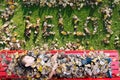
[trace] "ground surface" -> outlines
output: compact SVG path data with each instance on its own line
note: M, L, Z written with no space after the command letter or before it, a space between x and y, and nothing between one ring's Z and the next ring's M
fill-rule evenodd
M80 10L81 11L75 10L73 10L68 7L62 10L62 13L64 18L64 22L65 30L73 32L73 27L71 21L72 23L72 18L74 14L78 16L80 20L79 27L79 31L83 31L83 24L84 24L87 17L91 12L91 16L94 16L99 18L98 22L99 24L99 28L97 34L93 36L94 35L84 37L76 38L75 39L73 35L71 35L67 37L60 36L57 25L58 21L58 8L50 8L46 7L42 8L36 7L30 8L31 12L32 10L33 12L31 16L31 22L34 23L36 22L36 18L41 18L40 33L38 37L37 38L37 44L34 43L33 39L33 35L32 33L31 37L29 41L27 41L25 49L30 49L34 46L38 45L42 45L44 43L52 43L50 42L57 38L59 40L60 46L66 45L64 44L69 41L75 42L78 39L80 39L81 43L83 42L84 43L89 40L90 44L86 49L90 49L90 47L94 47L93 48L98 50L99 49L115 49L114 45L114 38L116 34L119 35L120 29L120 16L118 12L119 8L120 10L120 5L119 5L113 10L113 14L112 21L113 21L112 25L112 29L114 32L113 36L111 38L110 43L109 45L105 45L101 42L102 40L105 36L105 34L102 21L101 14L99 11L100 8L105 5L108 5L108 1L110 0L105 0L104 5L103 3L101 7L96 8L96 10L94 11L89 7L85 7ZM12 19L17 26L17 29L14 31L17 32L19 35L18 39L24 39L24 30L25 28L23 16L28 14L29 9L24 8L22 7L21 2L18 2L18 6ZM56 32L54 39L49 38L46 42L41 36L41 27L45 15L53 15L54 17L51 23L55 25L54 29L52 30ZM1 8L4 9L5 7L5 5L3 4L3 6L0 6L0 10ZM0 20L0 27L3 24L1 18ZM6 0L0 0L0 3L2 3ZM89 27L91 30L93 29L91 25L89 25ZM82 45L86 46L85 44ZM119 48L118 50L120 50Z

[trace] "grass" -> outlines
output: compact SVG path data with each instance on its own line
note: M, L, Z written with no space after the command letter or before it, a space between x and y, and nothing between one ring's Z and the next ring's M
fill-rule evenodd
M118 12L119 8L120 5L119 5L113 10L113 14L112 21L113 21L112 25L112 29L114 32L114 33L110 40L110 44L109 45L105 45L101 42L102 40L105 36L105 34L102 21L101 14L99 11L100 8L105 5L108 5L108 0L106 0L102 5L101 7L97 7L94 11L89 7L85 7L80 10L81 11L76 10L72 10L72 9L68 7L64 9L62 9L62 13L64 20L64 26L66 31L70 31L73 32L73 27L71 21L72 23L72 18L74 14L78 16L80 20L79 27L79 31L83 31L83 24L84 24L86 19L88 15L94 16L99 18L98 22L99 26L97 34L93 36L94 35L89 36L76 38L72 35L71 35L67 37L66 36L64 37L60 35L58 29L57 25L58 17L58 8L52 8L44 7L38 8L40 7L34 7L30 8L31 12L32 10L33 12L31 16L31 22L34 23L36 22L36 18L41 18L40 33L37 38L37 43L35 43L33 39L34 39L33 34L32 32L32 34L29 41L27 41L26 46L24 49L31 49L31 48L36 46L37 45L42 45L43 43L47 43L49 44L54 40L57 38L59 40L60 46L66 45L65 44L66 42L71 41L75 42L78 39L80 39L80 41L86 43L84 42L89 41L90 43L90 45L86 46L87 45L83 44L86 48L86 49L90 49L91 46L98 50L105 49L112 50L117 48L115 48L113 44L114 42L114 38L116 34L119 35L120 31L120 16ZM24 40L24 30L25 28L23 16L28 15L29 9L26 8L22 7L21 2L18 2L19 4L15 12L15 14L12 19L14 21L18 28L14 31L16 32L21 36L17 37L22 40L23 38ZM42 29L41 31L43 20L44 22L44 16L46 15L52 15L55 17L49 22L55 25L55 26L53 30L54 31L56 32L54 39L49 38L46 42L41 36L42 36ZM0 27L3 24L1 18L0 20ZM90 30L93 30L92 25L89 25ZM1 0L0 3L4 3L5 0L2 2ZM6 7L2 7L3 9ZM120 49L116 49L118 50L120 51Z

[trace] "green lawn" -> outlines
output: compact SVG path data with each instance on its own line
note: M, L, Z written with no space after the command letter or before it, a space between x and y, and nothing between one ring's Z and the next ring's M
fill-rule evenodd
M102 6L95 9L97 10L93 11L90 7L85 7L80 10L80 11L77 10L73 10L68 7L62 10L62 14L64 18L64 22L65 30L73 32L73 27L71 21L72 23L72 18L74 14L78 16L80 20L79 27L79 31L83 31L83 24L84 24L86 19L89 15L90 13L92 17L93 16L97 17L100 19L98 20L99 26L98 31L96 35L93 35L84 37L74 38L73 34L67 37L65 35L65 37L60 35L58 29L57 25L58 21L58 8L54 8L42 7L43 8L35 7L31 8L30 10L34 12L32 13L31 18L31 22L34 23L36 22L36 18L41 18L40 33L37 38L37 44L34 43L33 39L33 33L31 36L30 40L28 41L27 42L25 49L31 49L32 47L31 45L35 46L38 45L42 45L44 43L51 43L52 39L50 37L46 42L43 38L42 40L41 32L42 34L41 29L45 14L46 15L53 15L54 17L50 23L54 24L55 26L53 30L54 32L55 30L56 34L54 38L55 39L57 38L59 40L60 46L65 45L66 42L71 41L75 42L78 39L80 39L80 41L85 43L86 41L90 41L90 45L85 49L89 49L92 45L95 49L115 49L114 44L113 46L114 40L114 38L116 34L119 35L120 29L120 16L118 12L119 8L120 10L120 5L119 5L114 9L113 14L112 21L113 21L112 25L112 29L114 32L113 36L111 38L110 43L109 45L105 45L101 42L102 40L105 36L105 34L102 21L101 14L99 11L100 8L105 5L108 5L108 0L104 0L106 1L101 5ZM18 28L14 31L16 32L21 36L17 37L22 40L23 38L24 40L24 30L25 28L23 16L28 14L28 10L29 11L27 8L23 8L20 2L17 3L19 3L17 8L15 12L15 14L12 19L14 21ZM0 20L0 27L3 24L1 18ZM91 25L89 25L89 27L91 30L93 29ZM3 9L6 7L0 6L0 8L4 8ZM0 3L4 3L4 0L3 2L1 1ZM85 44L82 45L86 46ZM120 49L118 49L119 50L120 52Z

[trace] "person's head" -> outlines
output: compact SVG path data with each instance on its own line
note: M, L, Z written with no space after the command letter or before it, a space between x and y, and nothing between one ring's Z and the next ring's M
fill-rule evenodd
M27 55L23 57L21 61L22 61L22 63L25 67L29 67L33 65L35 60L35 58L31 56L27 56Z

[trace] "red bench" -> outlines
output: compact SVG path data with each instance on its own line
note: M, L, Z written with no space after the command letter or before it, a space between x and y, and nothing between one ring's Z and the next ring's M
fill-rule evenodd
M111 63L112 71L113 78L109 79L111 78L106 78L94 79L90 78L86 79L68 79L71 80L120 80L120 77L116 76L119 74L119 58L118 51L114 50L104 50L104 54L105 53L109 54L112 59L112 65ZM4 79L13 78L17 78L19 77L15 75L9 76L7 74L5 71L5 70L7 67L6 63L5 65L3 65L0 63L0 78L6 78ZM4 54L8 55L16 53L16 52L21 53L26 52L24 50L14 51L10 51L2 50L1 52L0 50L0 54ZM84 51L65 51L65 54L82 54L90 52L88 51L90 50L86 50ZM50 53L55 54L57 52L62 52L60 51L50 51ZM7 59L10 60L9 56L7 56ZM65 79L58 79L61 80L67 80ZM0 61L2 60L0 57ZM100 51L99 49L98 51Z

